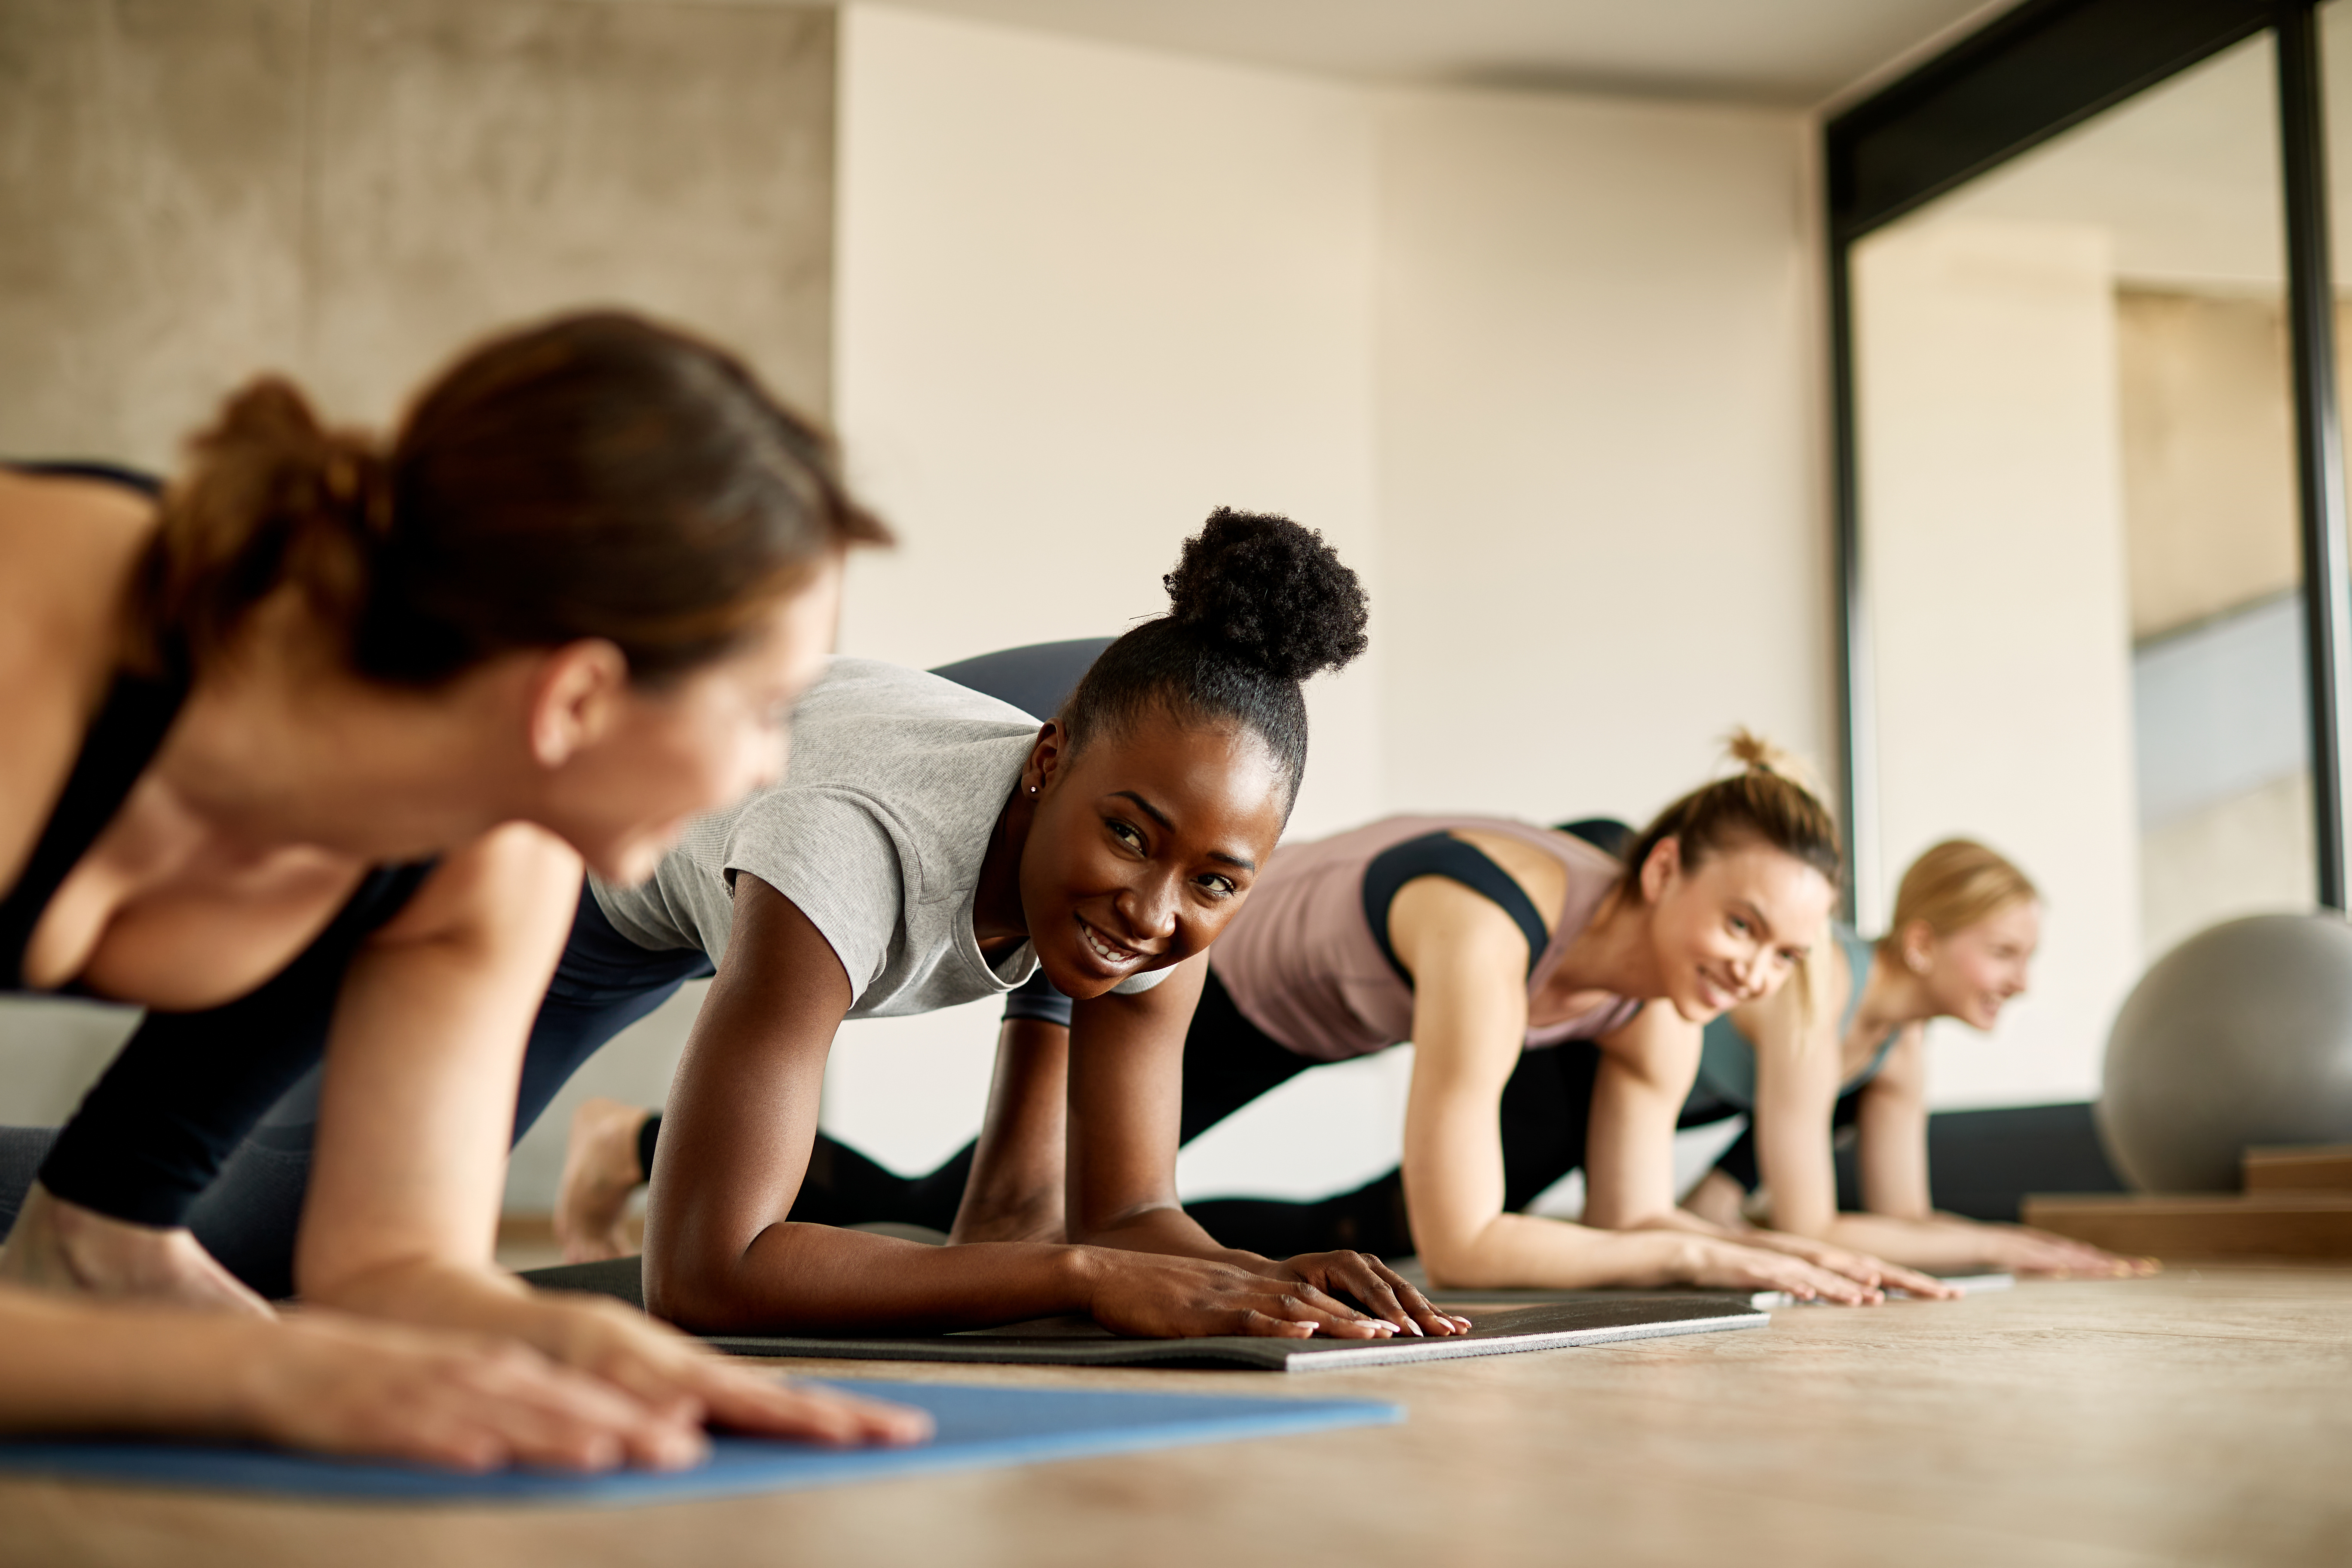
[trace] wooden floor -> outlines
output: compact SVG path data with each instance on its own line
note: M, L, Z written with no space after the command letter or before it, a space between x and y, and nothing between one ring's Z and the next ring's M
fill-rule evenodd
M1768 1330L1292 1380L1251 1373L854 1369L857 1375L1393 1399L1411 1407L1405 1426L846 1488L824 1492L621 1510L442 1510L282 1505L31 1483L0 1484L0 1562L262 1565L862 1563L1319 1568L1321 1564L2268 1564L2352 1563L2352 1268L2203 1268L2132 1283L2041 1283L1952 1303L1780 1310Z

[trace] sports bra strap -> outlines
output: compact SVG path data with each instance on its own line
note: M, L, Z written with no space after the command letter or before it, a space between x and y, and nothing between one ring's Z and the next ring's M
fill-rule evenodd
M1528 943L1528 971L1530 977L1551 938L1538 912L1519 883L1477 847L1443 830L1399 843L1381 852L1367 864L1362 883L1362 903L1366 918L1381 951L1400 977L1410 985L1413 978L1395 954L1389 933L1390 910L1404 883L1424 876L1440 876L1456 881L1493 901L1517 923Z

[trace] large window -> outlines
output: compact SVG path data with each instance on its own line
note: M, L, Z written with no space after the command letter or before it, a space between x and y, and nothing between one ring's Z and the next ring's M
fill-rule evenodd
M2352 12L2219 0L2034 0L1834 121L1828 130L1836 313L1849 795L1859 921L1875 931L1909 858L1938 838L1965 834L2009 851L2042 884L2051 909L2038 1000L1985 1049L1952 1057L1949 1071L2067 1095L2090 1089L2106 1018L2146 960L2213 921L2242 912L2346 901L2340 666L2345 655L2344 541L2321 86L2327 57L2352 50ZM1945 1101L1971 1099L1968 1082L1944 1082Z

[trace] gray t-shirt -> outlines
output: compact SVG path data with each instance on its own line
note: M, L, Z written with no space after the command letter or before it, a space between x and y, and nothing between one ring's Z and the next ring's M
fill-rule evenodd
M834 947L854 989L849 1018L917 1015L1010 991L1036 971L1029 942L989 959L979 950L971 924L977 884L994 824L1015 789L1040 723L1015 708L939 677L874 660L837 658L797 707L786 778L732 808L696 820L646 883L626 889L590 880L597 903L620 933L646 949L698 948L719 963L730 932L733 873L746 870L791 900ZM1115 987L1129 994L1158 984L1165 972L1148 972Z

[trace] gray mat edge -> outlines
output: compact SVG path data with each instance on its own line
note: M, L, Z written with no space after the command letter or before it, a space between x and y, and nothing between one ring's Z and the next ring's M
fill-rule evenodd
M1297 1341L1249 1339L1225 1336L1162 1340L1073 1340L1046 1348L975 1338L816 1338L792 1336L705 1336L705 1342L731 1355L767 1359L826 1359L967 1364L1055 1365L1087 1367L1214 1364L1239 1369L1300 1372L1392 1365L1572 1348L1645 1339L1769 1327L1769 1313L1745 1308L1718 1315L1553 1331L1493 1339L1415 1339L1307 1350Z

